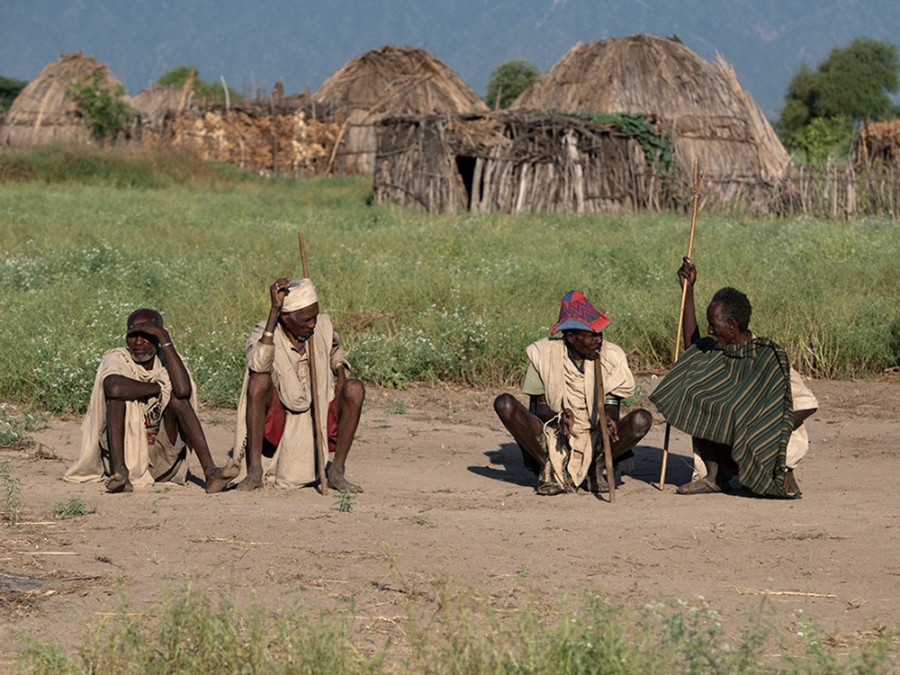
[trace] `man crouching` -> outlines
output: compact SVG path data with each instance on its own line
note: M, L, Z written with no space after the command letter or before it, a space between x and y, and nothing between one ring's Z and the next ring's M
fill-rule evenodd
M158 311L144 308L136 310L127 319L126 348L119 347L105 352L98 369L87 414L82 426L82 440L79 460L65 474L64 479L71 482L84 482L104 479L107 491L113 493L126 492L158 482L185 483L187 472L187 449L194 449L204 473L207 493L218 493L238 474L237 466L230 465L223 469L215 466L197 413L195 388L192 378L178 353Z
M237 486L241 491L262 488L268 475L273 478L275 487L294 488L314 484L316 480L317 438L327 439L333 458L326 475L328 488L346 492L362 492L362 488L345 478L345 463L359 423L365 395L364 383L346 376L350 368L329 315L320 312L316 290L309 278L295 281L282 277L269 286L270 310L267 319L254 327L245 346L246 368L239 404L234 450L237 461L246 460L246 476ZM310 349L314 349L314 357L317 399L312 399ZM321 412L318 429L313 409L316 405Z

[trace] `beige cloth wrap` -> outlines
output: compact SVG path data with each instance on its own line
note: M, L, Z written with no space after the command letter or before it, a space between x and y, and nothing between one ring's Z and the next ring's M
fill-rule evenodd
M600 447L599 411L594 407L594 369L591 361L585 361L585 372L581 373L569 356L563 339L546 338L528 345L526 352L544 384L546 401L551 409L559 411L569 407L574 413L573 435L566 446L566 440L558 430L547 425L545 432L550 463L553 470L553 477L562 487L566 468L576 487L584 481L593 458L594 449ZM623 350L611 342L603 341L600 357L603 374L604 395L611 394L623 398L633 394L635 383ZM569 457L567 468L565 462L568 453Z
M284 434L272 457L262 456L264 475L273 478L275 487L294 488L306 485L317 480L316 463L316 451L309 379L309 360L306 351L301 355L291 348L291 343L279 324L275 329L272 345L260 344L266 322L261 322L254 327L245 346L246 366L237 413L237 422L232 454L241 466L241 473L236 480L242 480L246 476L247 404L247 391L250 371L270 374L279 397L287 412ZM327 417L328 405L335 395L335 369L341 365L349 372L349 366L328 314L319 314L313 338L317 376L316 380L322 426L320 432L325 440L327 453Z
M161 414L170 400L172 388L168 373L158 356L154 357L152 368L148 370L134 362L127 348L121 347L107 351L103 356L95 378L89 406L82 425L82 436L79 460L64 474L64 480L71 482L98 481L111 474L107 436L107 405L102 383L109 375L119 375L143 382L154 382L160 384L160 395L144 401L126 401L124 452L130 480L134 487L145 487L160 479L184 485L187 472L185 443L179 436L174 443L170 442L161 422L160 430L153 445L148 445L144 421L146 415ZM192 406L197 410L196 388L191 378L192 393L190 400Z
M794 469L809 451L809 435L804 423L792 432L787 445L785 463L786 469ZM818 409L818 401L812 392L803 381L801 375L791 366L790 373L791 392L794 411ZM694 455L694 469L693 480L707 476L707 471L704 463L695 450Z

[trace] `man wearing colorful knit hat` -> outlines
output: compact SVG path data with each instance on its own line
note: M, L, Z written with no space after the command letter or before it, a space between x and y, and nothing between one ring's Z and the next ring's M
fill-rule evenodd
M610 319L590 303L580 291L572 290L562 297L558 321L550 328L551 336L532 343L526 350L529 361L522 392L530 398L528 409L512 395L504 392L494 400L494 407L500 419L521 448L526 466L539 476L537 494L549 496L584 488L597 492L607 491L609 477L603 478L602 443L600 425L600 412L595 405L594 370L589 364L599 358L603 374L604 404L617 476L630 452L651 427L652 417L646 409L635 409L620 419L620 400L633 394L634 380L622 348L603 339L603 332L611 323Z

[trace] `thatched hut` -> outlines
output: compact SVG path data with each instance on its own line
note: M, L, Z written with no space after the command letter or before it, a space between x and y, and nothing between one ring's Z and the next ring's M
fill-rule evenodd
M390 115L429 114L450 114L487 111L487 106L449 67L427 51L411 47L384 46L352 59L327 79L313 95L317 117L341 121L343 128L332 164L338 171L371 175L374 169L376 145L374 124Z
M645 113L655 117L672 132L676 164L685 184L689 185L695 161L706 173L705 194L711 205L738 204L765 212L771 189L783 176L790 162L789 157L757 104L740 86L732 68L719 57L712 66L675 38L666 39L648 35L635 35L627 37L576 45L512 104L511 109L530 109L576 111L588 113Z
M418 205L429 211L502 211L512 213L534 210L591 212L671 206L663 173L657 172L658 158L634 135L622 131L613 124L602 124L570 116L544 114L531 111L502 111L464 115L399 116L383 119L377 126L378 152L373 184L375 200L381 203L390 201Z
M92 133L90 121L69 94L72 85L81 84L93 77L96 72L100 73L99 84L110 91L124 91L121 83L107 67L92 57L84 57L80 51L63 55L58 59L44 68L22 91L11 106L0 134L0 146L23 148L57 141L88 143L92 141ZM131 100L126 94L120 98L130 106Z

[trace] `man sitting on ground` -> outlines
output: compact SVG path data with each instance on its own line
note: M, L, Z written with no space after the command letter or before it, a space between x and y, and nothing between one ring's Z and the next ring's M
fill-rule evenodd
M254 327L245 346L246 368L239 405L234 450L239 460L246 458L246 477L238 484L238 489L251 490L263 487L267 475L273 475L275 487L291 488L312 484L316 479L317 435L327 440L335 456L327 472L327 486L338 491L361 492L362 488L345 479L345 464L360 418L366 389L360 380L346 378L349 365L329 316L319 313L316 289L310 280L292 281L282 277L269 287L270 307L268 318ZM313 401L310 382L309 345L314 349L317 400ZM313 409L319 406L321 428L315 428Z
M238 474L237 467L218 468L212 459L198 415L194 384L164 325L160 313L152 309L138 309L127 318L126 348L115 348L105 353L96 375L88 411L83 424L80 456L76 464L67 471L64 478L71 483L105 479L107 492L126 492L158 482L185 483L187 472L187 449L194 449L204 471L207 493L219 492Z
M817 401L790 366L787 355L780 346L765 338L756 337L749 329L752 308L746 295L732 288L721 288L707 307L708 338L701 339L696 317L693 291L696 278L696 268L686 257L678 273L681 284L686 288L682 335L690 348L681 356L650 397L660 411L672 425L691 435L695 454L700 458L694 480L676 489L679 494L698 494L728 491L730 478L736 473L741 483L756 494L777 497L800 497L800 492L792 471L808 449L808 438L802 424L817 408Z
M572 290L562 298L558 321L550 330L563 335L541 339L525 349L530 361L522 390L529 398L530 405L528 409L511 394L503 393L494 400L495 411L522 451L526 466L540 476L536 493L547 496L573 491L582 486L595 492L607 492L609 477L604 478L602 440L594 388L595 382L593 363L599 357L602 368L604 391L599 397L604 403L616 477L625 469L623 461L633 457L632 450L653 424L648 410L635 409L619 420L621 399L634 394L634 380L622 348L604 339L603 332L610 324L610 319L597 309L579 292Z

